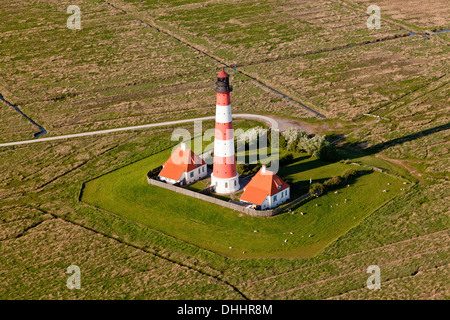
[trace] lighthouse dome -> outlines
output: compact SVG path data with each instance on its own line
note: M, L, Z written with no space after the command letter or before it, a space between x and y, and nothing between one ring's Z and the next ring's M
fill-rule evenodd
M217 76L219 78L227 78L230 76L224 71L223 67L221 71Z

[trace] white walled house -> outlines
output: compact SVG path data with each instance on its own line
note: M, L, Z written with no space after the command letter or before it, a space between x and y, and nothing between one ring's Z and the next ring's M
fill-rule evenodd
M191 150L186 148L185 143L181 143L179 147L174 151L169 159L163 164L163 168L159 174L159 180L172 184L180 183L180 185L188 185L206 177L207 175L207 165L205 161Z
M275 208L284 203L290 198L290 186L279 177L271 171L267 170L265 166L264 165L252 179L244 188L244 192L241 197L240 201L255 205L260 206L261 210L271 209Z

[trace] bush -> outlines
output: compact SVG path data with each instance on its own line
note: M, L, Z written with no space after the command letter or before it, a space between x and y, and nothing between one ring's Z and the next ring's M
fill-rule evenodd
M258 172L262 165L258 162L258 164L237 164L236 169L239 174L239 175L243 175L243 176Z
M246 166L248 165L242 164L237 164L236 169L239 174L239 175L243 175L244 173L247 169Z
M285 150L286 150L287 146L286 140L281 134L280 137L278 140L279 148Z
M262 165L261 164L257 164L253 169L251 172L254 173L256 173L261 169Z
M337 177L333 177L325 181L323 185L328 190L330 190L337 187L338 186L342 183L342 179L340 177L336 176Z
M290 128L288 129L282 133L283 138L284 137L286 144L286 149L290 151L295 151L297 147L297 144L300 138L304 137L308 137L306 133L300 130L294 128Z
M313 183L310 187L310 188L309 192L313 195L322 195L325 190L324 185L320 183Z
M339 160L339 154L335 146L330 144L328 141L325 141L322 146L320 150L315 151L314 156L324 161L331 162L335 162Z
M300 151L304 151L310 155L315 155L319 151L327 144L330 144L325 140L325 136L317 136L317 135L310 138L307 136L303 136L299 138L297 146L297 150Z
M236 149L234 150L237 150L237 142L244 145L247 150L251 144L252 145L257 144L258 140L261 142L262 139L266 140L267 143L267 129L263 129L265 128L258 126L249 129L243 133L236 137Z
M342 178L347 180L355 177L358 175L358 171L352 168L347 169L342 175Z
M279 164L284 166L285 165L292 163L292 162L294 158L292 153L289 153L283 156L279 159Z

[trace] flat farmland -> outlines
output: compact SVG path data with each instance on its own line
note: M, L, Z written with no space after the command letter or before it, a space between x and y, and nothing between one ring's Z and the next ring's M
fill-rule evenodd
M382 269L384 297L392 297L404 292L395 283L419 284L416 272L429 274L428 283L441 279L440 268L448 263L448 250L446 243L448 236L448 204L448 185L414 186L361 221L359 225L331 244L315 257L306 259L229 259L141 225L133 223L109 212L78 202L81 182L136 162L170 147L171 128L158 130L147 130L25 146L0 149L1 194L0 249L5 259L0 259L2 281L8 285L1 290L1 297L40 298L106 298L105 294L115 298L182 299L196 298L303 299L318 299L338 297L345 293L356 296L368 277L365 271L368 265L379 264ZM66 268L73 264L80 265L82 272L82 290L74 292L65 288ZM422 286L404 296L412 298L432 292L429 286ZM432 297L439 298L446 291L439 291ZM198 292L199 296L193 296L192 291Z
M43 2L36 4L20 1L13 4L5 3L1 14L2 21L0 38L2 49L0 64L3 74L0 85L4 90L5 99L18 106L26 114L45 127L49 135L53 135L147 123L175 118L179 119L214 114L215 98L213 88L214 78L222 66L218 62L152 27L133 16L117 10L101 1L86 1L79 3L82 13L82 30L69 30L66 26L68 2ZM307 117L313 116L300 107L285 102L283 97L264 90L251 79L242 75L238 75L232 79L236 89L233 95L234 111L268 113L274 111L279 114ZM3 141L8 141L8 136L3 135Z
M265 1L136 0L14 1L0 0L0 94L47 130L49 136L215 114L214 76L226 64L234 85L232 100L234 113L243 112L275 115L287 126L300 123L321 134L341 134L373 120L372 116L352 122L368 111L386 118L351 135L339 145L352 162L383 169L393 180L408 179L411 183L396 185L396 196L379 207L369 207L372 214L358 216L359 221L312 258L229 258L79 200L82 182L132 166L173 146L170 136L175 127L192 130L192 125L124 132L0 148L0 282L0 299L410 299L447 299L450 295L448 277L450 226L449 157L449 32L427 37L409 36L409 32L449 29L446 1L421 2L414 0L378 1L384 19L380 30L366 30L366 7L370 4L367 0ZM1 142L30 139L38 129L5 103L0 101ZM341 205L344 193L333 194L296 209L297 214L277 218L314 218L315 204ZM376 264L381 267L382 291L366 290L367 266ZM67 30L67 5L79 4L82 14L82 30ZM82 290L68 290L66 268L73 264L81 266ZM311 119L315 116L299 106L297 100L326 115L329 119ZM303 184L310 183L304 162L298 176ZM371 182L367 174L361 182L366 189ZM392 182L382 179L376 190ZM302 231L312 233L299 223L298 236ZM321 178L332 176L336 170L331 170ZM365 203L362 193L358 203Z
M229 64L238 66L268 61L341 47L378 39L384 39L408 35L406 31L395 25L387 25L381 30L368 30L366 25L367 15L363 12L358 11L331 0L283 1L266 0L262 1L249 0L241 1L213 1L205 3L200 1L144 1L128 0L126 7L123 1L111 1L129 11L138 11L143 18L193 44Z
M2 254L0 279L2 283L0 290L0 297L4 299L118 299L122 298L133 299L182 299L187 296L196 299L218 298L227 299L239 299L243 298L230 287L215 279L139 249L128 246L115 239L105 237L77 225L49 215L41 215L41 221L30 226L29 231L13 234L14 223L32 221L33 209L25 207L7 208L7 214L15 213L15 221L5 221L4 217L0 223L0 231L10 231L10 235L0 243ZM82 271L82 290L67 290L66 280L69 275L64 272L72 264L79 266ZM34 286L42 288L42 292L34 290ZM5 212L1 211L3 218Z
M450 10L447 0L422 1L418 0L406 0L398 1L380 0L375 3L380 7L382 15L386 15L401 22L416 26L422 29L437 31L450 29L450 20L449 22ZM341 2L354 3L362 8L366 8L374 3L369 0L345 0Z
M329 117L337 117L349 120L377 110L410 93L437 80L449 71L450 47L443 44L435 39L426 40L422 37L408 37L385 42L378 43L341 50L257 65L242 67L245 72L282 90L295 97L309 100L316 106L318 110Z
M406 105L399 105L397 111L389 115L391 121L382 122L375 126L361 131L355 138L367 144L379 158L390 159L406 168L418 179L423 183L430 184L444 184L448 176L450 168L450 158L449 154L450 144L448 131L450 127L450 87L448 83L436 88L431 92L410 102Z
M4 102L0 100L0 127L2 130L0 136L0 141L14 141L24 139L28 139L32 138L34 133L40 131L29 122L16 111L11 107Z

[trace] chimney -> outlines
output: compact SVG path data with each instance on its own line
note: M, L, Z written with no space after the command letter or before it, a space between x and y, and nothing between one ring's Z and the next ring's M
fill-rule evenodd
M181 146L181 150L184 151L186 150L186 145L183 141L180 146Z
M262 165L261 172L263 174L267 173L266 172L266 166L264 165Z

